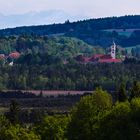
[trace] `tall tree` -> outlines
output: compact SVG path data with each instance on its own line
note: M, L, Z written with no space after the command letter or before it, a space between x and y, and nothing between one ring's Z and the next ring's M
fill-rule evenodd
M118 100L121 102L123 102L127 100L126 90L126 86L125 83L121 83L120 88L118 94Z
M136 97L140 97L140 82L138 81L134 81L133 86L131 92L130 100L131 99Z
M17 101L13 100L12 102L11 100L10 108L7 116L9 120L12 124L16 124L19 123L20 107L19 104Z
M83 97L81 100L74 109L73 108L71 122L69 123L68 130L68 139L71 140L80 140L84 139L89 140L94 139L94 134L95 136L96 131L93 130L96 130L97 124L99 120L99 119L106 111L110 110L110 109L112 105L112 100L110 95L106 92L101 89L96 89L95 93L92 94L94 95Z

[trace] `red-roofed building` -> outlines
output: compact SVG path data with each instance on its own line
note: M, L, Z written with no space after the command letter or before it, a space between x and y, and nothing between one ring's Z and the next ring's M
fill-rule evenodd
M110 56L112 55L99 55L101 56L97 55L100 57L96 57L92 56L89 60L90 63L119 63L123 61L120 59L115 59L117 58L114 59Z
M82 56L84 55L78 55L75 59L76 61L84 63L88 63L89 62L89 58L87 57Z
M94 64L99 63L120 63L123 61L121 59L117 59L116 56L116 45L113 41L113 45L111 46L111 50L110 54L105 55L107 54L96 54L89 58L87 57L85 57L81 55L78 57L77 61L84 63L96 63Z
M120 59L116 59L118 58L113 59L110 55L106 55L102 54L103 55L94 55L91 57L90 58L82 56L82 55L76 57L76 59L78 62L85 63L96 63L94 64L99 63L120 63L123 61Z
M100 63L121 63L123 61L120 59L101 59L97 62Z
M89 58L89 62L90 60L91 62L96 60L96 61L101 58L104 54L96 54Z
M111 55L102 55L104 56L100 57L100 59L112 59Z
M90 58L89 59L90 62L94 62L99 60L102 59L112 59L111 55L101 54L97 54L95 55L94 55Z
M21 54L18 52L13 52L9 54L9 58L16 59L18 59L19 58Z
M100 58L104 56L104 54L96 54L91 57L95 59L97 58Z

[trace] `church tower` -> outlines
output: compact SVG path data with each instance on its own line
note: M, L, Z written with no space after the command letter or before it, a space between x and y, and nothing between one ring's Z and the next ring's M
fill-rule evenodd
M113 44L111 47L111 55L112 59L116 59L116 45L114 41Z

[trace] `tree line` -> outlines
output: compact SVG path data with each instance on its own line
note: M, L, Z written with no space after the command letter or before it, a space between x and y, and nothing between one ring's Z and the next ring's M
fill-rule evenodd
M139 24L140 18L140 16L139 15L136 15L132 16L128 16L116 17L112 17L93 19L85 20L81 21L73 22L72 23L68 21L67 21L63 24L56 24L48 25L36 26L22 27L18 27L11 29L6 29L0 30L0 35L5 36L14 35L29 34L44 35L57 34L62 33L66 33L74 30L75 31L81 31L85 30L87 33L87 30L90 34L92 31L92 33L96 30L114 29L135 29L140 28L140 22Z
M105 48L110 46L111 45L113 40L118 44L122 46L122 47L126 47L135 46L140 44L140 30L139 32L140 26L140 16L138 15L136 16L130 16L116 17L93 19L75 22L72 23L68 22L62 24L44 25L40 26L20 27L16 27L18 28L0 30L0 35L3 36L12 36L17 35L15 36L26 35L34 35L43 36L47 35L52 36L63 36L74 37L82 40L85 42L94 46L100 46ZM117 33L115 29L121 29L127 34L120 34L119 31ZM127 33L127 29L131 29L131 31L129 31L130 37ZM112 31L111 32L105 31L108 29L112 29Z
M140 80L140 75L139 71L140 67L140 63L136 61L132 60L128 60L124 63L118 64L95 64L97 65L89 64L82 64L75 62L73 62L66 64L61 63L48 65L39 65L15 64L13 67L5 65L0 67L0 88L1 90L6 89L25 90L29 89L48 90L88 90L90 91L95 89L97 87L102 85L103 89L110 90L115 90L118 86L121 81L125 81L127 85L127 89L132 86L133 82L136 80Z

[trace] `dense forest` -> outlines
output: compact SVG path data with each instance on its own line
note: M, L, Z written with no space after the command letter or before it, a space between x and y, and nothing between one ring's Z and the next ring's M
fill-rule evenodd
M17 51L22 54L24 55L31 54L35 55L40 54L41 55L47 54L53 57L53 56L65 59L70 58L79 55L77 54L90 55L98 53L104 53L104 49L100 48L102 47L93 46L89 45L81 40L74 38L61 36L57 37L42 36L30 35L22 35L20 36L14 36L4 37L0 37L0 54L4 54L6 55L12 52Z
M21 89L58 90L94 90L97 86L101 86L105 89L110 90L115 90L115 89L121 81L126 81L128 86L131 86L134 80L140 80L139 73L139 69L140 63L138 59L140 58L140 51L139 46L140 42L140 26L138 21L140 16L126 16L124 17L117 17L98 19L94 19L82 21L71 23L68 21L64 24L60 24L44 26L24 27L17 28L13 29L6 29L0 31L1 36L0 39L0 54L2 55L0 60L0 89ZM79 55L87 56L91 56L94 54L108 54L110 51L110 46L113 40L117 43L117 57L126 56L125 61L121 64L99 64L95 65L91 64L82 64L77 62L75 58ZM16 52L20 53L20 57L18 59L8 58L10 52ZM9 66L10 62L14 62L14 66ZM120 30L122 30L128 34L122 34ZM92 39L93 43L87 42ZM4 54L6 59L2 58ZM58 34L62 32L63 29L63 34ZM122 47L127 47L125 49Z
M24 90L28 89L49 90L94 90L97 86L101 86L105 89L110 90L115 90L120 81L125 81L128 85L132 85L134 80L140 80L139 74L140 61L134 58L130 59L126 59L122 64L95 64L97 65L89 64L81 64L75 60L75 56L81 54L86 56L90 56L94 54L100 54L107 53L108 49L104 49L100 47L90 45L78 39L69 37L59 36L56 37L31 35L23 35L19 36L0 37L0 52L6 56L11 52L17 51L22 55L17 59L13 59L9 58L0 60L0 89L13 89ZM132 48L131 52L133 56L139 57L138 48ZM127 51L126 51L120 47L120 51L118 50L116 55L127 55ZM14 66L9 66L9 63L13 61L14 62Z
M126 82L128 87L132 85L132 83L136 80L140 80L140 62L139 62L132 60L131 61L125 60L127 61L121 64L95 64L97 65L90 64L84 65L86 64L80 64L76 62L72 62L67 64L57 63L59 64L43 65L37 65L17 64L13 66L9 66L5 65L0 67L0 89L30 89L34 89L45 90L43 89L52 90L94 90L96 87L101 86L105 89L110 90L115 90L121 81L122 81ZM31 62L29 60L27 63Z
M95 54L109 54L110 52L110 45L106 48L102 48L102 47L97 45L97 46L90 45L79 39L71 37L61 36L47 36L27 35L22 35L18 36L0 37L0 56L6 55L5 56L7 57L10 53L15 52L17 52L21 54L19 59L16 61L12 59L8 59L5 61L1 56L0 61L0 65L14 61L14 63L23 64L33 65L38 64L40 65L58 63L66 63L72 60L76 57L80 55L87 56L89 57ZM140 58L140 52L139 45L137 46L129 47L125 48L125 49L118 45L117 44L116 57L120 58L125 55L126 56L132 56L138 58Z

